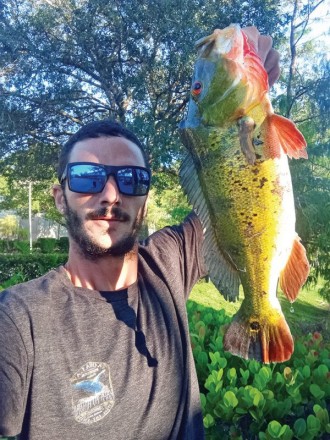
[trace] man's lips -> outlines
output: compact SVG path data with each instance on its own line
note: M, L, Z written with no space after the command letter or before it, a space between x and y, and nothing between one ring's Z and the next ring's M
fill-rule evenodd
M96 217L91 220L97 220L95 221L101 220L113 222L121 222L125 220L119 218L113 217Z
M130 221L130 217L128 214L117 207L112 207L112 209L102 208L89 213L86 217L87 220L104 220L110 222L121 222Z

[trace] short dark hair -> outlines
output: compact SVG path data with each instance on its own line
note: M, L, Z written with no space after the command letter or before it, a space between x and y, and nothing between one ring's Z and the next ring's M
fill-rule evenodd
M80 128L76 133L72 135L62 148L59 157L58 168L57 172L59 181L60 181L69 160L69 155L77 142L92 138L107 137L123 137L135 143L140 149L144 159L146 168L150 169L148 159L143 146L135 134L116 121L105 119L106 120L95 121L88 123Z

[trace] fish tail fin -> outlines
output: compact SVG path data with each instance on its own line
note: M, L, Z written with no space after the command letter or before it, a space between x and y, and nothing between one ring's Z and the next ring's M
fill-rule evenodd
M303 245L302 245L298 236L295 237L292 248L291 253L285 266L281 272L279 281L281 289L289 300L293 303L298 295L300 289L303 285L308 277L310 268L308 260L306 255L306 251Z
M308 156L306 150L307 145L303 135L292 121L282 116L274 114L268 115L263 124L263 128L265 134L264 138L266 142L266 147L267 151L265 151L266 156L273 158L279 158L281 154L281 150L291 158L307 158Z
M273 309L265 316L257 319L251 318L248 314L243 302L241 308L234 317L224 337L224 349L236 355L246 359L255 359L263 363L278 362L284 362L290 358L294 349L294 345L291 333L288 325L282 312L277 309Z

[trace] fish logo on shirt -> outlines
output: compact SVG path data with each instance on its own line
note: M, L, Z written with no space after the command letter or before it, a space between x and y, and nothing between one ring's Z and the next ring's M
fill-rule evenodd
M100 362L88 362L79 369L70 379L72 392L72 400L73 416L78 423L88 424L96 423L105 417L111 410L114 404L115 400L110 374L110 368L108 364Z

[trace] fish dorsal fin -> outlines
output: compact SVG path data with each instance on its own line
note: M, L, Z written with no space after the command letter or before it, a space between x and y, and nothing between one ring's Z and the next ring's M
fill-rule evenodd
M188 154L186 158L183 162L180 171L181 183L190 203L193 205L194 209L200 220L204 228L204 257L206 266L208 269L210 278L216 287L227 300L234 301L238 298L240 281L237 271L229 261L225 257L218 248L212 228L206 200L202 190L195 165L191 156Z

